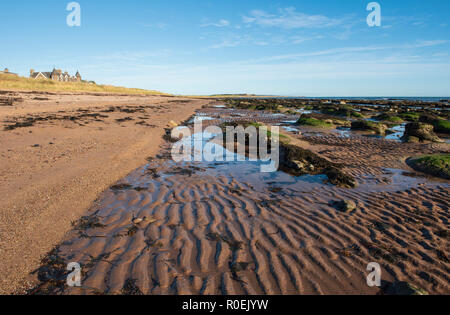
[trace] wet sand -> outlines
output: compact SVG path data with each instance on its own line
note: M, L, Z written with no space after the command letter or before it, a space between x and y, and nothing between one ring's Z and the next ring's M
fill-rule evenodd
M182 122L209 101L157 96L131 96L121 95L2 92L3 96L15 99L13 106L0 106L0 202L0 293L11 293L28 286L23 281L24 277L39 266L41 257L59 243L67 231L71 229L71 222L79 219L91 206L100 193L118 180L145 163L147 157L155 154L159 150L164 129L170 120Z
M354 189L343 189L325 183L322 175L294 177L284 173L261 174L257 164L248 162L242 163L205 162L175 164L170 159L168 142L157 156L104 192L83 219L78 221L55 250L47 256L38 272L29 278L37 284L31 293L56 294L352 294L383 294L383 289L367 287L367 264L374 262L381 264L383 284L406 281L433 294L450 294L449 277L450 273L448 228L450 183L415 172L404 163L405 158L417 154L449 152L449 144L408 144L356 134L342 136L338 132L300 128L303 135L289 133L295 144L305 147L331 161L344 164L346 172L354 176L360 185ZM79 262L83 268L83 288L68 288L64 286L65 267L68 262ZM249 117L249 112L211 109L198 114L208 124L218 123L210 118L225 120ZM290 117L268 115L252 112L252 120L275 124L281 123ZM356 209L343 213L331 205L330 201L348 200L355 201Z

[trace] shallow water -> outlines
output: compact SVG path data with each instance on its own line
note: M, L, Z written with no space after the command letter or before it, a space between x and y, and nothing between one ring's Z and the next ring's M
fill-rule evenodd
M225 177L249 184L259 191L264 191L269 184L275 184L280 188L294 192L309 192L319 188L328 187L333 186L326 183L327 176L323 175L312 176L308 175L298 177L290 175L281 171L277 171L272 173L261 173L261 164L270 164L266 161L250 161L245 157L228 151L218 144L214 142L215 134L205 132L195 134L179 142L186 146L192 147L192 156L203 156L202 160L193 164L200 169L201 174L216 177ZM386 169L384 175L379 176L365 175L360 178L359 187L354 191L378 191L376 192L405 190L425 183L432 184L442 184L438 180L433 182L428 178L422 177L415 173L416 177L410 175L412 174L404 175L405 171L396 169ZM390 135L390 140L398 140L403 135L405 124L393 128L397 133ZM348 128L340 128L333 131L343 137L351 137L352 131ZM299 130L291 126L283 126L282 128L287 131L298 132ZM233 162L226 162L226 156L233 156ZM316 131L313 135L318 136L325 135ZM369 135L372 137L383 137L375 135ZM246 161L238 161L238 159L244 160Z
M291 132L295 132L293 133L299 132L299 129L296 128L291 126L282 126L282 128L286 131Z
M301 114L310 114L314 112L311 110L299 109L295 109L295 111Z
M406 124L402 124L391 128L390 129L396 132L392 134L386 136L385 139L390 140L402 141L400 139L404 136Z

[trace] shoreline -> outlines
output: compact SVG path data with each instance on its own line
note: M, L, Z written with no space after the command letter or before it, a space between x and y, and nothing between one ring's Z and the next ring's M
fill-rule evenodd
M291 144L309 150L318 156L342 165L344 171L357 179L358 188L343 188L329 182L323 174L294 176L283 170L268 174L259 172L259 162L233 162L209 161L176 163L170 157L170 141L161 146L159 153L144 166L137 169L103 192L97 201L52 252L48 253L38 271L41 281L37 281L30 294L167 295L224 295L387 294L402 283L407 282L429 294L448 294L449 288L446 278L448 245L447 223L449 182L414 172L403 159L419 151L433 153L448 149L447 145L401 143L354 134L349 139L333 132L302 127L301 133L283 132ZM223 108L203 108L195 115L204 119L204 128L231 120L242 122L243 116L272 125L290 121L293 117ZM83 270L82 288L65 287L66 264L73 261L79 262ZM371 262L379 263L382 271L382 288L368 287L366 281L366 267Z
M204 99L124 96L58 95L37 98L32 94L24 94L19 105L0 109L0 142L5 145L0 155L0 192L9 197L7 201L0 201L0 238L8 241L0 246L0 258L8 263L0 267L0 272L7 281L0 284L5 293L24 294L219 294L382 294L398 281L408 281L432 294L447 294L449 289L443 276L448 265L448 239L446 229L448 182L415 172L404 161L411 156L449 152L447 143L408 143L374 136L369 132L304 126L295 122L305 110L302 103L296 111L283 107L269 111L226 107L218 100ZM205 127L229 121L279 125L288 142L336 164L359 185L352 189L340 187L330 182L312 160L313 171L303 176L293 176L285 168L266 177L255 164L200 163L176 164L169 158L170 140L163 141L163 132L179 123L189 125L197 119L185 120L195 112ZM367 262L379 262L382 267L384 286L381 290L366 287L365 272ZM74 260L83 267L83 288L65 288L66 265ZM364 114L378 117L378 113L363 105L358 105ZM350 208L342 210L342 202ZM388 111L381 106L377 111Z
M90 208L100 193L135 169L145 164L145 159L158 152L164 130L170 120L181 122L210 101L177 97L156 96L71 94L61 93L47 94L46 99L36 98L36 93L13 91L23 100L13 106L0 106L0 192L9 198L0 201L0 258L2 262L0 269L0 294L11 294L20 289L24 277L39 266L40 259L58 243L71 228L71 224ZM6 131L5 127L31 120L33 125Z

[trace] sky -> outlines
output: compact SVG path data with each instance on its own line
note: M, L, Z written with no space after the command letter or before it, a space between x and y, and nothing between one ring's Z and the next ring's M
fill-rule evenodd
M79 70L84 79L92 80L98 83L157 90L170 93L196 95L236 93L295 96L450 96L450 27L448 20L450 12L450 1L434 0L379 0L381 11L381 26L369 27L367 21L369 0L326 0L302 1L229 0L225 1L207 0L78 0L81 10L81 27L68 27L66 20L71 12L66 10L69 0L16 0L0 2L0 67L27 77L31 68L40 71L51 71L54 67L74 73Z

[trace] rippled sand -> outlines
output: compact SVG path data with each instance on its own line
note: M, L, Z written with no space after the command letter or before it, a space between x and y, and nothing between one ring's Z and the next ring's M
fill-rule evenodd
M414 145L356 136L351 139L330 134L319 137L303 137L301 141L308 141L314 150L329 158L346 165L346 171L355 176L360 185L355 189L343 189L323 183L323 176L308 176L295 178L283 173L261 174L256 163L235 164L217 163L175 164L167 159L167 152L131 174L117 185L103 194L84 222L96 222L95 227L80 226L68 234L59 248L58 256L66 262L80 262L83 267L83 288L65 289L64 294L359 294L378 294L381 289L366 286L367 264L377 261L382 267L383 282L407 281L434 294L450 294L448 257L449 183L411 172L402 161L402 156L424 151L435 152L444 149L433 145ZM329 202L343 199L355 201L357 208L347 214L331 207ZM57 289L47 291L48 283L42 282L35 292L62 293ZM134 225L133 220L146 218L143 222ZM47 274L45 267L40 274Z

